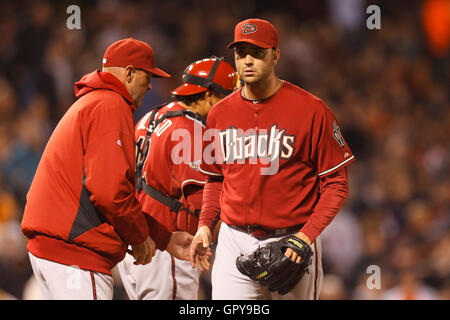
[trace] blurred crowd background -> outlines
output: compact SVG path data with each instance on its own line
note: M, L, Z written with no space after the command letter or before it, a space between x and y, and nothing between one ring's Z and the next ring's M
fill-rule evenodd
M232 53L224 47L233 39L234 24L246 18L257 17L270 20L279 29L281 57L277 70L279 77L298 85L323 99L337 116L344 135L357 159L349 168L351 194L346 205L323 234L325 278L320 299L450 299L450 108L449 89L450 0L382 1L342 0L312 1L213 0L207 1L122 1L116 0L74 1L0 1L0 299L31 299L39 297L25 248L26 240L19 229L27 192L47 140L58 121L75 99L72 85L85 74L100 68L104 51L113 41L130 36L148 42L154 48L157 65L173 75L171 79L155 79L142 107L135 114L136 121L153 106L171 99L170 91L180 83L183 70L193 61L214 55L223 56L233 63ZM81 8L81 30L68 30L66 8L74 3ZM381 29L368 30L366 8L373 3L381 8ZM200 299L210 299L209 273L202 276ZM128 299L117 276L115 299ZM373 281L373 270L379 270L381 279L379 286Z

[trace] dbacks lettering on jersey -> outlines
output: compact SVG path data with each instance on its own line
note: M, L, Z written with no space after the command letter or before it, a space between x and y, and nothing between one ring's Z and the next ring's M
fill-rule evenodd
M252 128L245 131L242 129L231 127L221 131L218 133L221 155L218 162L229 164L234 162L242 164L248 159L250 164L256 164L258 158L263 165L281 158L287 160L291 158L295 152L295 136L286 134L286 129L279 130L277 124L273 124L269 130L263 129L256 130Z

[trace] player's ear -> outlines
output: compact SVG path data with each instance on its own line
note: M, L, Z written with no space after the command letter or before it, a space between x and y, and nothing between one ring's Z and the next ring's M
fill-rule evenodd
M214 93L212 91L208 90L207 92L206 90L205 96L205 100L206 100L208 104L212 105L214 103L213 99Z
M280 57L280 50L277 48L276 48L272 49L272 50L274 65L277 64L278 61Z
M125 69L125 74L126 80L127 82L131 82L133 79L135 75L135 69L132 65L128 65Z

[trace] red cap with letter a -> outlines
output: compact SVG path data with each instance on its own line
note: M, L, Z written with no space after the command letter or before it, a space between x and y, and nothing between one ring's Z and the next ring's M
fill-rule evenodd
M235 28L234 37L234 41L229 44L226 48L231 48L235 45L240 42L245 42L250 43L265 49L270 48L277 48L278 44L278 32L273 25L269 22L265 20L259 19L248 19L238 23Z
M103 67L126 67L131 65L137 69L141 69L150 73L155 77L163 77L167 78L172 76L156 67L155 65L153 49L147 43L131 38L126 38L118 41L109 46L105 52L103 59Z

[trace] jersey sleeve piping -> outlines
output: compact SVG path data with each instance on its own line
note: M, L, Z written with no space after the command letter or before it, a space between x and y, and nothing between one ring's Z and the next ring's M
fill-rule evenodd
M354 155L353 155L348 159L347 159L339 164L332 168L322 172L318 174L318 176L322 176L332 172L344 165L350 162L355 159Z
M206 181L201 181L193 179L186 179L188 180L184 180L181 185L181 188L184 188L185 185L190 184L196 184L205 185L206 183Z
M218 176L224 176L221 174L215 173L203 170L200 166L199 168L200 172L207 175Z

